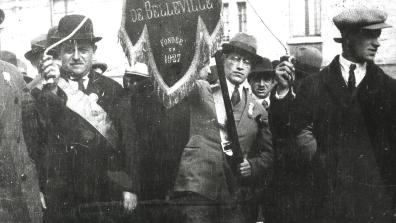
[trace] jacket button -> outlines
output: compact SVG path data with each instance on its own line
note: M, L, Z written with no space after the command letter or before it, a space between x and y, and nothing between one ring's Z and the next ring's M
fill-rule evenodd
M26 174L22 173L21 176L20 176L22 181L26 181L27 179L27 178Z

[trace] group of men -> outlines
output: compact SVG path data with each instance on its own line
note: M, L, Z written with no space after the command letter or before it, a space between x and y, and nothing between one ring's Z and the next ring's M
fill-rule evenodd
M319 72L322 61L320 53L316 48L303 47L295 54L295 60L272 61L257 55L256 38L245 33L239 33L222 46L222 65L227 86L221 86L217 81L198 79L188 96L171 108L165 108L158 96L152 80L146 76L131 84L133 91L126 91L116 82L102 74L108 69L104 64L93 62L96 44L102 38L94 35L92 21L83 15L67 15L60 20L59 25L38 41L32 41L32 50L25 55L38 70L40 76L25 86L21 76L12 65L1 62L1 144L1 178L0 222L7 222L197 222L273 222L391 222L395 220L396 150L396 81L384 73L373 61L378 48L381 29L391 27L385 23L387 13L370 9L351 9L337 15L333 20L342 35L334 40L342 44L342 53ZM232 145L224 100L230 100L239 147ZM46 53L46 48L59 41L60 46ZM241 152L241 162L235 163L236 150ZM224 87L228 89L229 99L222 97Z

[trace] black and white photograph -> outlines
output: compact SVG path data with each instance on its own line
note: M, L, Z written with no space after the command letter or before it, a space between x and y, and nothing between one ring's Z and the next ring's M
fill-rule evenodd
M0 0L0 223L396 223L396 0L91 0Z

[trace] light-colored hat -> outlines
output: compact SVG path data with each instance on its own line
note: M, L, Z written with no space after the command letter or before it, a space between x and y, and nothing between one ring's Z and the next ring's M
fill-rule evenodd
M343 38L350 30L365 29L374 30L393 27L385 22L387 18L387 13L383 11L377 9L357 8L353 9L348 9L342 12L333 18L333 22L340 31ZM335 41L340 43L342 40L342 38L334 38Z
M142 63L136 63L135 65L131 67L127 67L125 71L125 76L131 77L135 77L146 78L150 77L148 72L148 68L146 64Z
M296 68L307 72L314 71L319 71L321 67L323 59L322 57L322 53L317 48L309 46L298 47L294 55Z

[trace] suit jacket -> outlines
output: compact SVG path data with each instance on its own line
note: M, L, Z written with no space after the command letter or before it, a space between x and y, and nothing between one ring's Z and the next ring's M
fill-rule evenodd
M396 159L395 135L396 81L387 76L379 67L372 63L368 63L366 75L354 93L350 94L342 77L338 55L330 65L323 69L319 74L307 78L302 84L296 99L296 108L292 122L295 130L298 134L297 141L302 157L311 161L315 169L311 184L313 192L313 207L307 219L322 222L389 222L393 215L394 199L394 189L396 169L394 163Z
M235 188L230 191L224 191L228 188L235 186L230 182L235 182L239 176L232 172L225 158L222 150L220 137L212 91L220 91L219 87L215 88L211 88L208 82L197 80L195 92L189 96L190 102L190 138L183 151L178 173L175 184L175 191L192 191L214 200L219 200L224 195L233 191L237 192L240 188ZM273 155L271 136L268 125L268 115L264 108L252 98L254 97L244 89L245 104L237 129L242 152L252 166L252 177L243 180L242 185L246 185L249 190L244 198L240 197L240 199L249 199L256 189L260 189L263 185L266 179L265 177L272 163ZM256 122L256 117L261 115L261 123Z
M41 222L42 218L41 206L39 200L39 193L38 180L35 166L29 156L25 145L22 127L21 105L27 96L22 90L25 86L22 76L13 65L0 61L0 104L1 108L0 117L0 123L1 127L0 136L1 137L0 144L0 192L1 196L0 203L0 222Z
M119 174L113 175L112 173L126 171L126 162L124 152L112 145L87 121L66 106L67 96L59 87L57 95L45 89L33 92L36 100L36 108L38 112L40 125L38 127L43 137L39 143L44 150L38 161L40 165L40 184L47 201L48 211L65 212L78 205L91 202L117 200L121 199L121 190L133 190L129 188L125 188L126 184L118 182ZM104 109L110 119L114 121L117 101L122 93L122 88L116 81L92 71L89 75L89 80L87 88L84 93L88 95L95 93L98 97L97 104Z

